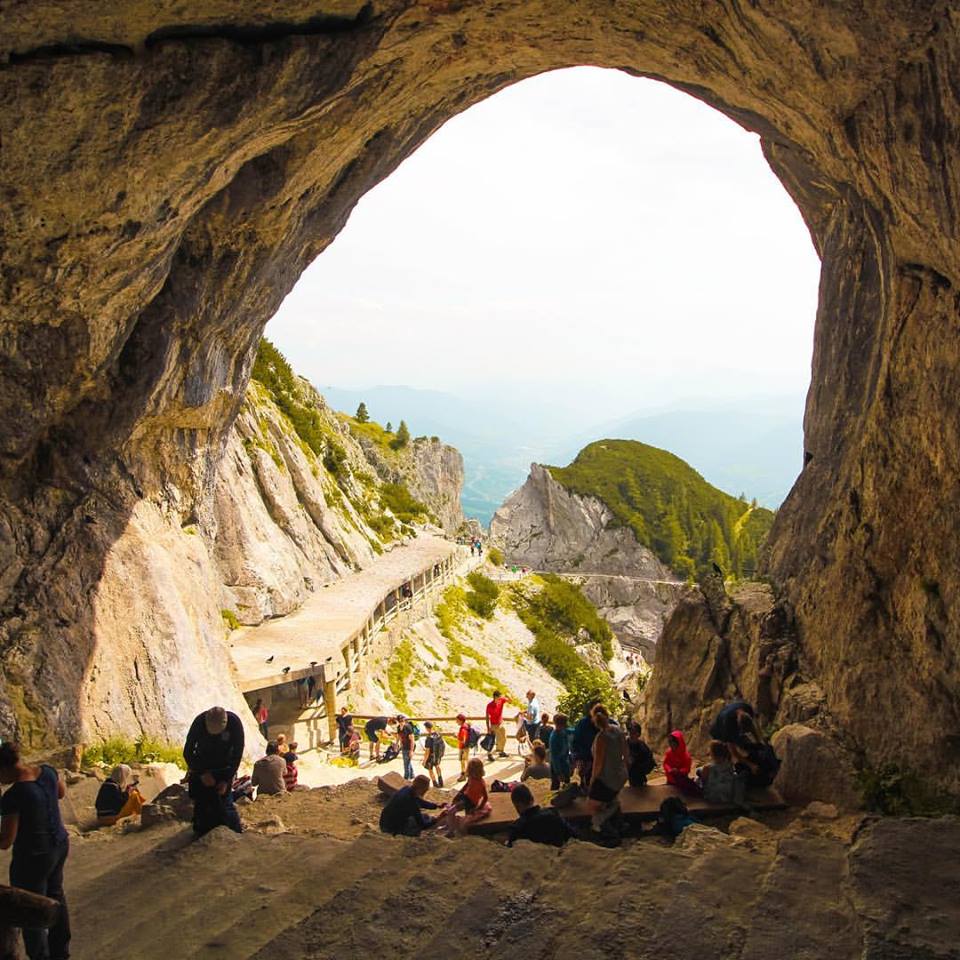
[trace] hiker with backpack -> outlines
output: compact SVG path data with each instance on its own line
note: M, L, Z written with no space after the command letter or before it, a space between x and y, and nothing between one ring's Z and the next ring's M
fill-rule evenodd
M408 718L401 715L398 717L399 723L398 735L400 750L403 762L403 775L405 780L412 780L414 776L412 759L416 741L413 724Z
M611 722L609 712L603 704L598 704L591 710L591 717L597 732L593 744L590 788L588 793L592 815L591 820L591 829L595 834L601 832L605 823L619 811L619 794L627 780L629 756L626 740L621 730Z
M424 724L426 732L424 743L424 752L423 765L428 771L432 784L437 787L443 787L442 759L444 755L446 745L443 737L440 733L435 731L432 723L428 721Z

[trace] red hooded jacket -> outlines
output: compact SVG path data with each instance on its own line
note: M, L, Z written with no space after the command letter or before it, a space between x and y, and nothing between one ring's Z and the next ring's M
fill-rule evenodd
M669 748L663 758L663 767L667 778L667 782L672 784L677 779L682 780L688 778L692 767L692 759L687 749L683 733L678 730L673 730L670 735L678 741L678 746Z

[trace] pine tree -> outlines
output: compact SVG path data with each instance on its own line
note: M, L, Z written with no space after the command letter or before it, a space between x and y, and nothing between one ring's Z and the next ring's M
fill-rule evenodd
M410 439L410 432L404 420L401 420L395 438L392 442L393 449L399 449L407 445Z
M389 433L393 433L392 424L389 420L386 424L385 428L385 432Z
M368 411L364 402L360 402L355 415L355 420L359 423L367 423L370 418Z

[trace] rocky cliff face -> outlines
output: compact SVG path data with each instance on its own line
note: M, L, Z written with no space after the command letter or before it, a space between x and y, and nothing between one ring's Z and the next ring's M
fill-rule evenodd
M0 718L4 728L40 740L70 743L83 723L83 683L97 654L96 605L124 534L147 523L153 534L123 555L136 572L157 561L154 547L206 515L218 467L240 408L260 333L304 268L332 241L357 201L450 117L512 82L561 66L585 62L661 79L695 95L760 136L765 157L797 203L823 261L812 378L805 419L806 466L771 531L769 571L797 610L799 641L832 709L876 761L936 756L953 772L960 758L960 360L956 345L960 272L959 35L956 6L942 0L872 0L868 3L609 2L386 0L373 4L308 0L125 5L124 14L80 0L8 3L0 46L3 202L0 206L0 647L3 666ZM158 596L151 616L167 617L169 604ZM170 561L182 576L190 550ZM175 688L190 685L186 673L170 679Z
M367 458L374 467L381 480L390 483L403 482L416 498L427 505L447 534L455 534L463 522L463 517L460 499L464 480L463 457L457 449L434 438L417 437L398 451L391 451L389 456L378 444L361 437L359 441Z
M641 650L648 661L652 660L660 633L683 588L677 578L650 550L638 542L630 529L616 523L612 513L599 499L572 493L556 481L546 467L533 463L527 482L507 499L491 519L490 542L502 549L508 562L557 573L571 574L611 626L619 642L631 648Z

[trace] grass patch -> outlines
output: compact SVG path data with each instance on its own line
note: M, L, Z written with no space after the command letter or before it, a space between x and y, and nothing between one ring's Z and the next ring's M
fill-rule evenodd
M435 616L439 632L449 641L456 641L456 633L462 626L469 613L466 601L466 591L458 585L452 585L444 591L442 600L438 603L435 609Z
M225 624L230 631L241 628L241 623L234 611L229 609L221 609L221 616Z
M122 737L113 737L85 748L81 758L81 764L86 767L97 766L113 767L121 763L173 763L185 770L185 763L181 748L154 738L143 736L135 740Z
M598 643L608 659L612 654L612 634L608 625L600 618L595 609L576 586L552 575L538 578L542 584L541 590L530 590L519 584L512 585L510 599L517 614L536 639L528 652L568 691L559 704L561 711L576 717L590 699L601 699L613 708L617 701L617 692L608 673L591 666L577 653L574 644L581 630L585 630L591 640Z
M487 658L476 650L456 637L448 643L448 662L454 666L462 666L464 656L471 658L481 667L487 666L488 662Z
M492 546L487 551L487 559L493 566L503 566L505 559L504 555L501 549L495 546Z
M407 686L414 674L414 652L413 645L409 639L405 638L396 646L391 660L387 668L387 681L392 701L397 709L405 713L413 712L407 697Z
M460 677L469 689L476 691L488 696L496 690L505 691L504 684L486 670L479 667L471 667L460 672Z
M469 573L467 580L470 588L465 595L466 606L478 616L487 620L491 619L495 613L499 592L499 586L492 580L476 570Z
M383 505L387 507L400 522L410 524L428 521L432 518L428 507L414 498L406 486L400 483L384 483L380 490L380 498Z

